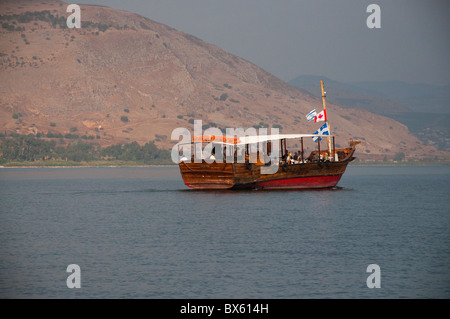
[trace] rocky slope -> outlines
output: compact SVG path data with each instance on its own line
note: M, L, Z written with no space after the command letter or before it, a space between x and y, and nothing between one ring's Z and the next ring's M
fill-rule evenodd
M106 7L81 5L81 29L70 29L66 26L67 4L56 0L35 1L1 1L0 6L1 21L0 38L0 126L2 133L17 132L27 134L47 133L74 134L93 138L102 145L136 141L142 143L154 140L162 147L169 148L177 142L171 140L171 131L178 126L193 130L193 119L202 119L204 125L220 127L281 126L283 133L313 133L320 125L306 122L305 115L314 108L321 111L322 101L285 83L257 66L195 37L135 14ZM331 127L337 138L337 145L345 146L350 138L362 140L357 156L363 158L381 159L386 155L390 159L398 152L404 152L408 158L446 157L447 153L425 145L412 135L405 126L391 119L365 111L346 108L327 103L327 108ZM320 82L316 88L320 93Z

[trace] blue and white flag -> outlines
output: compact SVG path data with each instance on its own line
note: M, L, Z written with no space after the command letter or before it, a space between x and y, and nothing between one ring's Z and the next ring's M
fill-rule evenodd
M327 123L326 123L321 127L314 133L312 134L321 135L330 135L329 133L329 129ZM321 142L322 138L319 136L315 136L311 138L313 138L314 142L317 142L318 138Z
M317 114L316 115L316 111L315 109L313 110L308 114L307 113L306 117L308 121L314 120Z

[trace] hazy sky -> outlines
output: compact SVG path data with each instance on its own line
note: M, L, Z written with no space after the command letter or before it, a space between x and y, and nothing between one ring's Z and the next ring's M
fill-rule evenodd
M98 4L133 12L193 35L254 63L280 78L287 81L304 74L322 75L343 82L396 80L411 82L450 85L450 0L399 0L199 0L83 0L79 4ZM381 29L369 29L366 24L367 17L371 14L366 12L367 6L374 3L381 7Z

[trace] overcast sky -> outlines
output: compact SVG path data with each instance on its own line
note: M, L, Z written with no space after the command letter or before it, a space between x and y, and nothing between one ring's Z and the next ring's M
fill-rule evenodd
M97 4L134 12L182 31L193 35L254 63L287 82L300 75L308 74L325 76L338 81L348 82L397 80L412 83L425 83L443 85L450 85L450 1L399 0L199 0L82 0L79 4ZM367 17L371 14L366 12L367 6L372 3L379 4L381 11L381 29L369 29L366 24Z

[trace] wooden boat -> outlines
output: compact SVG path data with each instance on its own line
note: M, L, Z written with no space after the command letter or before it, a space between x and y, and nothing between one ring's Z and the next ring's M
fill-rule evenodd
M207 142L226 147L235 147L243 144L248 151L250 144L257 142L266 142L267 154L275 143L279 143L279 149L282 156L277 157L277 162L273 163L263 159L264 154L259 154L256 161L247 154L244 161L238 162L236 154L230 160L224 156L218 156L223 160L206 160L194 161L194 156L190 159L185 158L178 163L184 183L189 187L197 189L306 189L329 188L335 187L343 175L349 163L355 159L354 155L358 141L350 140L349 147L335 149L334 136L327 136L327 149L320 150L320 140L317 144L319 148L311 152L309 156L304 157L303 138L317 136L313 134L287 134L274 136L254 136L230 139L213 136L193 137L191 146L199 142ZM290 139L300 139L301 149L298 159L294 161L287 157L286 141ZM325 110L325 93L323 89L323 82L321 82L323 102ZM269 165L272 170L269 174L265 171Z
M199 189L294 189L317 188L331 188L336 186L344 173L348 164L354 159L355 146L360 142L351 140L349 147L345 148L333 149L334 160L329 159L327 151L314 151L305 159L292 163L287 163L285 159L280 160L276 173L272 174L261 174L261 166L267 166L262 163L250 163L247 158L245 163L224 162L220 163L214 162L209 164L204 160L200 163L189 162L183 161L179 163L180 171L185 184L189 187ZM285 139L279 140L283 144Z

